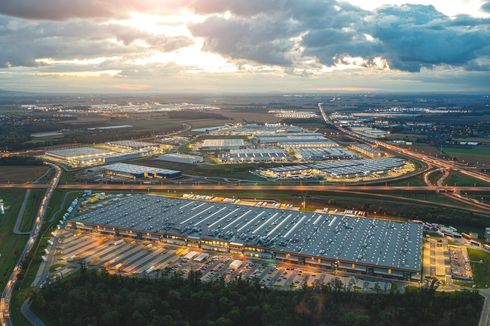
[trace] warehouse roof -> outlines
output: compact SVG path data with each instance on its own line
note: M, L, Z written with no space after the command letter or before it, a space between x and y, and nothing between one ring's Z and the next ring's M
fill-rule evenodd
M103 149L88 147L77 147L79 148L74 148L55 150L49 151L45 153L48 154L65 157L73 157L89 155L102 155L111 153L112 152L104 149Z
M280 252L304 255L411 271L419 271L421 266L422 225L414 223L316 213L210 202L204 202L144 195L131 195L112 203L105 207L74 218L77 222L150 232L168 234L179 234L186 237L219 240L253 246L268 247Z
M163 174L173 174L180 173L180 171L150 167L138 165L123 163L113 163L115 164L106 165L99 168L103 170L108 170L125 173L136 174L142 174L147 173L154 174L152 173Z
M158 144L154 143L137 141L127 140L122 140L120 141L111 141L106 143L106 144L114 146L118 146L127 147L135 149L143 148L147 147L158 146Z
M244 146L245 144L244 140L242 139L205 139L201 147L227 147Z

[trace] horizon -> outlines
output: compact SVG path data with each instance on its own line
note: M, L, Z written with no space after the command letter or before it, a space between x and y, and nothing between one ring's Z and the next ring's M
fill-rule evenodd
M0 88L15 91L72 94L159 94L330 93L377 93L381 94L424 93L487 93L490 80L490 2L479 0L459 0L448 3L437 0L416 0L412 1L384 0L366 2L355 0L309 0L300 4L289 0L280 0L265 2L177 0L169 1L100 1L96 4L85 1L59 1L5 0L0 5L0 44L4 50L0 53Z

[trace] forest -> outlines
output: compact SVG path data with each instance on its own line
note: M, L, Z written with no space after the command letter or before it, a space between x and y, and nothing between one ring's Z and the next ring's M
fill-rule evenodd
M241 325L327 325L344 326L379 325L477 325L483 300L479 293L467 291L451 293L437 292L434 286L407 289L403 294L394 289L389 293L361 293L349 290L338 280L322 286L291 291L285 291L263 288L256 282L239 279L225 283L223 279L208 283L202 283L198 272L190 272L187 278L174 274L161 275L157 278L133 278L114 276L83 268L78 275L48 285L33 294L33 310L48 325Z

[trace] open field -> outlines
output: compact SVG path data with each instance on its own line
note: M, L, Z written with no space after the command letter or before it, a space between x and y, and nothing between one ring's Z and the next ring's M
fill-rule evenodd
M445 181L446 186L447 185L454 186L483 186L481 187L489 186L490 184L484 181L473 178L465 175L458 172L451 172L449 176Z
M485 288L490 286L490 254L482 250L476 249L468 248L468 253L473 273L473 280L475 285L480 288Z
M22 221L20 225L20 231L27 232L31 231L32 226L34 222L36 215L41 203L45 191L41 189L35 189L37 190L32 190L23 216Z
M481 165L481 164L490 165L490 145L481 145L473 147L443 147L443 152L450 156L455 158L461 162L468 162L466 163Z
M47 171L48 167L43 165L38 166L0 166L0 182L22 183L27 182L31 182L35 180L41 176Z
M15 325L27 326L31 324L24 318L20 312L20 305L27 299L31 292L30 286L34 280L41 262L41 257L44 253L43 249L47 247L47 242L51 237L51 232L56 228L56 224L73 200L81 194L80 192L76 191L65 192L67 191L54 190L51 201L46 213L46 220L50 222L43 226L42 235L38 238L37 243L34 247L33 252L32 259L27 269L22 275L17 290L14 294L13 301L11 307L11 312Z
M7 190L9 191L2 190L0 193L0 198L4 200L5 206L9 207L6 211L5 215L0 215L0 288L3 289L10 274L28 238L28 235L14 235L12 232L14 227L18 212L21 206L25 191L23 190Z
M197 165L193 164L183 164L171 162L166 162L153 159L144 159L133 162L136 164L140 164L148 166L177 170L182 171L184 174L207 177L230 178L253 180L259 181L264 179L250 173L249 171L261 167L257 164L241 164L237 165L225 164L201 164Z

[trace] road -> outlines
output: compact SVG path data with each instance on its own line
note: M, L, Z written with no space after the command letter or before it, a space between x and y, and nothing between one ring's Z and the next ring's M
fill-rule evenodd
M378 145L393 152L406 156L424 163L430 167L436 167L437 169L428 171L424 173L424 181L427 187L434 187L429 178L430 174L440 170L443 174L437 181L435 186L439 189L447 189L448 187L442 185L449 175L450 171L456 171L482 181L490 182L490 176L481 172L473 171L455 162L445 160L426 155L377 140L371 140L335 124L334 122L329 119L323 108L323 103L318 103L319 109L326 124L335 126L340 131L357 140L365 143ZM490 205L478 201L474 199L468 198L461 196L460 192L466 190L458 189L453 189L453 191L443 191L441 194L450 198L458 201L486 211L490 211ZM484 296L485 300L480 319L479 326L490 326L490 289L480 290L480 293Z
M415 186L392 186L370 185L291 185L273 184L269 185L253 184L241 184L237 185L223 184L126 184L60 184L57 189L82 190L170 190L168 191L177 190L225 190L256 191L260 190L267 191L320 191L327 192L344 191L403 192L470 192L481 193L490 192L490 186L486 187L464 186L439 186L435 185ZM0 184L0 188L23 189L41 189L49 187L49 185L43 184L24 183L22 184Z
M490 288L486 288L488 289L483 289L479 291L480 293L485 299L480 319L479 324L479 326L490 326Z
M41 228L44 221L45 215L48 205L53 193L57 186L61 175L61 169L57 166L50 163L46 163L56 170L55 175L49 185L42 200L41 205L37 214L34 227L31 231L29 239L20 255L16 265L9 278L7 285L3 291L0 300L0 325L12 325L10 317L10 308L9 306L16 283L18 279L18 276L22 269L23 264L31 251L40 233Z

